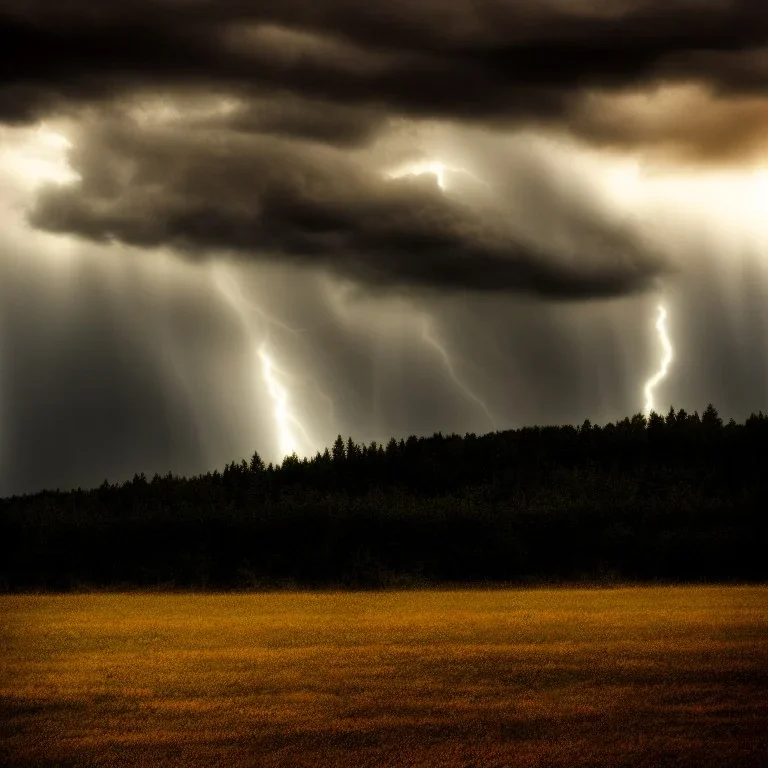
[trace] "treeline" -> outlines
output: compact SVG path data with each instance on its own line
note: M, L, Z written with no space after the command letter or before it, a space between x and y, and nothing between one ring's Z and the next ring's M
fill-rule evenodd
M614 424L526 428L483 435L443 435L363 445L339 437L331 449L308 460L289 455L280 465L265 465L259 455L192 478L137 475L130 481L87 490L45 492L0 500L0 588L6 591L122 587L241 589L284 587L383 587L447 583L617 581L768 581L768 415L754 414L743 424L724 424L711 404L701 416L671 409L666 417L637 415Z

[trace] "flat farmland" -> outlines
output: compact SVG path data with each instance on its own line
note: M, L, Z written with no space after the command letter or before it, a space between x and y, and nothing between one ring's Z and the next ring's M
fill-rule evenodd
M768 589L760 587L655 587L649 588L481 590L356 593L188 594L97 594L0 596L0 763L10 766L290 766L486 768L508 766L768 766Z

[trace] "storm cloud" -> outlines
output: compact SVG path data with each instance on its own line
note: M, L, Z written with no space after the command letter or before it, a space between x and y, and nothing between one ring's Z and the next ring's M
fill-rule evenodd
M532 293L553 298L580 298L626 294L647 288L666 267L661 259L647 251L631 228L564 205L559 211L557 196L544 179L522 179L522 193L556 210L561 226L570 228L571 238L557 248L538 239L535 231L526 233L520 213L491 202L444 195L432 174L391 179L365 161L333 148L267 136L243 137L227 132L190 131L188 126L143 128L123 119L88 126L70 160L81 181L71 186L50 187L41 193L31 219L34 225L52 232L74 233L103 243L114 239L139 247L169 246L191 257L203 257L213 252L233 251L260 259L292 260L330 269L374 287L418 285L432 287ZM504 197L515 196L508 185Z
M118 6L75 0L55 4L5 1L0 8L0 119L13 123L67 116L78 125L71 163L81 183L42 192L30 220L42 229L143 246L167 245L191 256L229 250L255 259L287 259L329 268L375 288L414 286L532 293L556 299L619 296L647 289L671 266L624 223L607 221L603 211L561 210L551 201L571 237L554 245L515 221L515 212L486 195L484 205L444 192L424 178L387 178L387 168L377 161L377 146L404 127L436 123L473 126L495 133L536 126L608 148L633 148L687 162L712 162L751 156L763 149L768 77L768 15L752 0L600 3L528 2L396 2L382 8L345 0L268 2L145 0ZM635 114L635 98L662 105ZM669 90L695 93L686 99L666 96Z
M579 131L585 98L680 84L696 84L710 94L713 110L723 100L748 95L764 98L768 80L768 16L762 3L751 0L630 0L608 3L543 1L407 0L379 5L346 0L290 0L278 3L255 0L144 0L120 5L74 0L52 3L5 0L0 6L0 120L24 122L80 105L109 102L130 93L208 89L254 99L276 91L306 97L335 110L339 105L422 119L462 120L491 125L541 124ZM711 130L700 135L692 124L685 140L706 154ZM627 124L626 141L646 139ZM589 128L583 136L599 138L600 132Z

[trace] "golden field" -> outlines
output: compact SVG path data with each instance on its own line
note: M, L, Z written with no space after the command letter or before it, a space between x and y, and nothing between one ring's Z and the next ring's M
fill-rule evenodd
M0 763L10 766L290 766L486 768L508 766L768 766L768 587L656 587L652 588L479 590L364 593L186 594L92 594L0 597Z

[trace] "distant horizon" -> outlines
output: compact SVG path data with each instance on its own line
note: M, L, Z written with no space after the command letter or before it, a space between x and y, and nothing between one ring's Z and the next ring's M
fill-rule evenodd
M178 479L192 479L206 476L221 471L231 464L249 463L254 453L247 456L231 459L219 468L209 469L190 474L173 474L171 470L150 472L151 476L145 471L134 472L132 476L112 481L106 477L99 485L87 486L72 486L68 488L56 488L48 487L0 497L0 499L10 499L15 497L32 496L39 493L67 493L80 491L87 492L95 490L105 484L115 487L131 483L136 477L144 477L148 482L155 478L166 478L169 474ZM533 424L479 433L471 432L461 433L436 431L430 434L413 434L397 437L392 435L389 439L397 442L406 441L410 438L427 439L438 436L449 437L464 437L472 435L480 438L495 434L513 432L530 429L572 428L578 430L588 423L594 428L603 428L641 417L647 422L652 416L638 412L622 419L601 424L593 423L588 418L578 424ZM264 462L278 470L286 459L290 460L294 456L304 463L332 449L332 443L310 456L286 455L280 462ZM684 409L676 409L671 405L666 413L652 411L651 413L665 420L671 411L676 415L682 411L689 417L702 417L697 410L689 412ZM761 410L751 413L742 423L731 419L723 424L732 422L738 425L744 425L750 418L764 415ZM338 434L345 442L350 439L354 440L354 435L345 436ZM385 447L388 441L374 441L377 445ZM715 407L710 402L702 412ZM257 449L254 454L262 456ZM371 444L355 443L361 446Z

